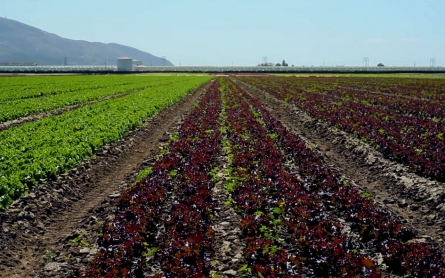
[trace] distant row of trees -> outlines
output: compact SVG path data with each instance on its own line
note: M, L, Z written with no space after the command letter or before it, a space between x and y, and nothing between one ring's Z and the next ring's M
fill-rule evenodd
M277 64L269 63L262 63L257 66L278 66L276 67L281 66L285 67L289 66L284 59L283 59L282 63L275 63ZM293 64L292 66L294 66Z
M289 65L285 62L284 58L282 62L283 63L275 63L277 64L269 63L262 63L257 66L267 66L272 67L270 66L275 66L279 67L280 66L286 67ZM380 63L376 66L384 66L384 64ZM292 67L294 66L293 64Z

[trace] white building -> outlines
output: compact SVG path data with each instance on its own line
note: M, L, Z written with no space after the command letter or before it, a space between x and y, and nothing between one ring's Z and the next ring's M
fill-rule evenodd
M128 57L122 57L117 59L117 70L119 71L126 72L130 72L134 70L133 63L133 59Z
M133 60L132 62L133 66L133 69L138 66L141 66L142 64L143 63L139 60Z

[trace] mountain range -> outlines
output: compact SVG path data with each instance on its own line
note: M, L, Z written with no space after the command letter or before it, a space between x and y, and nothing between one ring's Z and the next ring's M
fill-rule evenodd
M141 60L144 65L163 66L174 66L171 62L167 60L128 46L112 43L89 42L82 40L75 40L64 38L17 21L0 17L0 63L36 63L39 65L63 65L66 60L67 65L108 65L115 65L118 58L123 56L132 58L137 60Z

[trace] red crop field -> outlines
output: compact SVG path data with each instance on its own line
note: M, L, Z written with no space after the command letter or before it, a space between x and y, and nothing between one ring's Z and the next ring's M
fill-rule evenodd
M360 138L380 151L386 158L400 162L408 166L419 175L437 180L441 182L445 182L445 140L444 136L445 128L445 89L442 84L435 82L415 84L403 84L399 90L398 83L403 83L404 79L395 79L383 85L378 83L362 81L365 86L360 86L360 81L349 82L342 80L338 83L332 80L324 80L320 83L310 79L274 78L256 79L252 78L245 81L257 86L278 98L294 104L310 115L326 122Z
M22 196L9 195L16 200L0 214L0 246L2 250L0 272L11 277L445 277L445 101L445 79L378 77L306 77L266 76L225 76L196 80L190 77L167 78L160 87L188 91L162 107L154 106L158 111L118 139L94 148L88 158L74 168L37 182ZM128 101L129 105L150 99L139 97ZM126 107L116 105L121 113Z

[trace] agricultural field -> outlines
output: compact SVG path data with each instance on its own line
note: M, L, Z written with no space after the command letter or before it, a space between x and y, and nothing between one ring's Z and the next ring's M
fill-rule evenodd
M363 141L368 143L382 153L387 158L405 164L418 174L441 182L445 182L445 85L443 81L437 80L429 80L405 81L401 79L379 80L371 79L371 81L360 79L355 80L329 79L324 80L310 79L272 78L264 79L246 78L246 82L265 90L279 99L294 104L310 115L337 127L358 137Z
M0 78L0 106L9 112L0 112L0 190L1 205L0 222L0 276L9 277L445 277L445 139L445 80L436 78L357 77L231 76L67 76L59 77Z
M0 162L0 208L5 208L16 198L27 193L30 188L47 179L53 179L91 157L97 150L106 144L118 140L127 132L135 128L158 111L175 102L187 92L195 88L206 79L199 78L182 78L179 82L173 78L154 78L128 86L120 86L112 81L108 88L102 85L100 79L86 86L78 79L80 89L70 93L69 89L62 87L59 92L56 86L41 85L47 91L37 94L39 85L21 90L15 86L11 85L11 93L3 93L3 101L1 106L7 107L4 119L10 114L12 119L17 118L21 114L26 115L70 105L77 102L87 102L89 97L100 99L107 95L121 94L119 98L108 99L80 107L55 116L42 118L16 127L12 127L0 133ZM107 79L102 79L102 84L108 84ZM17 106L16 100L22 104ZM131 78L125 82L132 82ZM50 100L46 95L51 95Z

